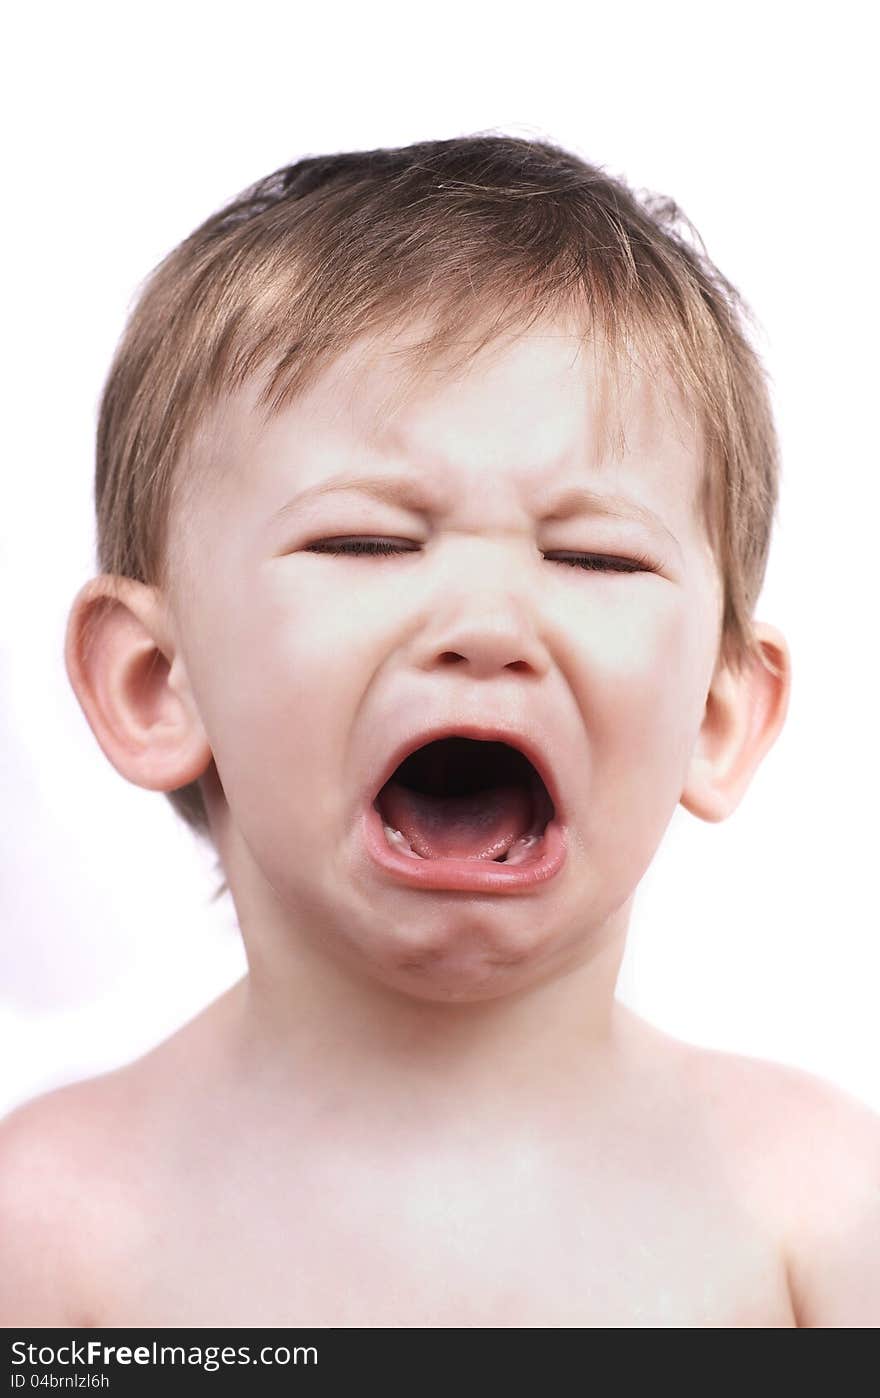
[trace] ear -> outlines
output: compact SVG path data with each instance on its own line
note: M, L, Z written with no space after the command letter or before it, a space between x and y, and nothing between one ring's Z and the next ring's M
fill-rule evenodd
M755 623L755 631L764 661L753 660L737 675L722 667L717 668L707 699L705 713L688 769L685 786L680 799L685 808L708 822L723 821L738 805L756 769L781 730L787 713L791 680L790 656L785 640L777 629L765 623Z
M98 743L113 766L130 782L151 790L172 791L201 777L213 757L189 685L186 669L158 590L127 578L102 575L89 581L76 596L68 621L65 644L65 662L70 682Z

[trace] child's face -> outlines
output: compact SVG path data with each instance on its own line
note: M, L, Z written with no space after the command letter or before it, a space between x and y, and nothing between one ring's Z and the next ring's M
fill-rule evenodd
M382 407L396 380L389 340L365 355L361 345L331 366L307 394L265 426L254 409L255 388L227 403L212 436L218 470L187 543L190 562L174 622L184 663L222 784L207 785L213 825L252 957L299 939L377 980L426 998L467 1000L504 994L582 961L625 930L631 899L680 798L705 709L720 639L721 585L694 506L701 459L694 431L643 378L621 385L625 454L603 448L591 351L579 347L570 327L550 323L478 357L457 380L431 376L389 417ZM364 854L363 819L391 754L407 739L443 724L511 725L532 735L554 775L567 823L567 859L553 880L515 896L413 889L392 880ZM586 514L551 520L553 498L577 486L625 499L657 519ZM352 489L304 496L337 475L367 479L382 474L406 480L411 505L385 503ZM309 552L317 540L381 538L419 548L389 557ZM589 571L554 560L574 554L656 561L657 572Z

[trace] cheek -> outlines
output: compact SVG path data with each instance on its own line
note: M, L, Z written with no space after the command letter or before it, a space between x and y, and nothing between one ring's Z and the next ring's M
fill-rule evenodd
M312 824L333 806L333 784L326 779L339 755L340 734L346 734L344 706L348 689L342 679L349 653L329 629L317 598L281 596L277 590L218 592L193 633L197 643L192 653L191 676L197 704L228 800L246 821L248 810L266 809L282 828L306 808L312 815Z
M638 605L621 605L603 612L602 623L583 643L584 669L583 710L596 767L612 784L621 801L644 800L647 792L661 809L677 802L686 764L702 718L711 668L709 640L701 614L685 606L680 591L653 592Z
M616 906L629 897L651 863L681 796L688 761L705 706L705 640L702 652L692 622L679 605L648 609L639 617L631 608L618 626L593 637L593 646L584 648L580 698L589 766L582 782L578 805L585 848L602 872L603 887L610 906Z

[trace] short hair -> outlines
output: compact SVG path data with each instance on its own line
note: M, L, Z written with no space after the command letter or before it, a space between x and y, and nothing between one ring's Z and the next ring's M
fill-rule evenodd
M100 404L95 480L99 570L166 589L174 585L177 562L169 553L169 524L189 509L197 483L192 444L220 397L261 374L266 381L259 400L270 415L285 406L358 337L430 317L430 334L410 348L406 360L417 377L452 344L467 342L466 363L486 344L548 315L583 315L615 366L635 352L670 375L702 428L703 470L698 505L724 587L720 659L738 670L749 659L773 666L758 646L751 620L763 581L778 493L778 449L765 372L745 328L755 318L735 287L714 267L696 230L672 199L642 191L553 143L498 134L480 135L304 158L261 179L208 219L161 262L145 282L115 354ZM211 836L199 781L165 794L178 814L199 835ZM491 319L474 342L474 328L484 311Z

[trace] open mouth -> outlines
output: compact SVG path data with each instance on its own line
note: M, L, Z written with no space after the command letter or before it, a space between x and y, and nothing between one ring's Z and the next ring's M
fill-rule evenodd
M451 736L427 743L402 761L374 799L373 808L380 814L388 848L416 861L476 861L509 867L538 864L545 855L545 836L556 811L542 777L524 754L506 743Z

